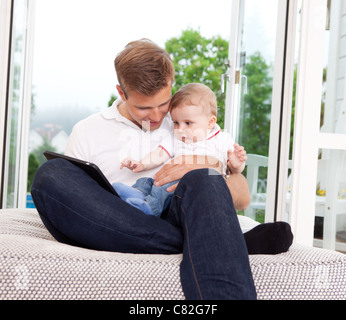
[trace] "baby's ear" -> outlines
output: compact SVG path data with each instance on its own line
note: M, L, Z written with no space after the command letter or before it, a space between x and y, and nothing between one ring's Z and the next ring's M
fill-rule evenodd
M209 121L209 129L212 129L214 127L217 120L216 116L212 115L211 114Z

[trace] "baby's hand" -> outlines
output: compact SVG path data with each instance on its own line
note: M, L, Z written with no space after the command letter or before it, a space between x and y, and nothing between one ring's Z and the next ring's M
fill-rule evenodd
M130 158L125 158L121 163L120 169L123 169L125 167L133 171L134 172L138 172L142 171L144 167L142 163L139 161L134 160Z
M243 146L241 146L238 144L234 144L234 151L228 150L228 166L230 169L232 173L240 173L244 170L245 166L245 161L247 160L246 151Z

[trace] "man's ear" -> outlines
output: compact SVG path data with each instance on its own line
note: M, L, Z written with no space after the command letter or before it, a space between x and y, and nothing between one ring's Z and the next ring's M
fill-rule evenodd
M126 95L122 88L118 85L116 85L116 87L121 99L124 101L128 100L126 99Z
M215 126L217 120L216 116L212 115L213 116L210 116L208 128L211 129Z

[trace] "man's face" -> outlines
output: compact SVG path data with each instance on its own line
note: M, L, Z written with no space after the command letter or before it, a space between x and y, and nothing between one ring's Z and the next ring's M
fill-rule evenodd
M162 89L156 94L150 97L147 96L134 91L127 93L127 99L124 93L119 86L118 91L121 97L124 102L119 108L120 113L127 118L138 125L138 126L147 130L155 130L159 128L164 118L168 112L169 108L169 104L171 99L171 85L169 82L168 86Z

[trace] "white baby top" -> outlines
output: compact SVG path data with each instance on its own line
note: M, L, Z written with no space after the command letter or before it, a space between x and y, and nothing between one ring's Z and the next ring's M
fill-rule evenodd
M188 144L174 137L170 136L165 139L160 145L169 155L171 158L176 157L182 155L206 155L211 156L217 159L222 162L223 166L223 173L226 174L227 164L227 150L233 150L234 141L231 135L226 132L221 131L220 127L216 124L209 135L203 140L196 142Z

